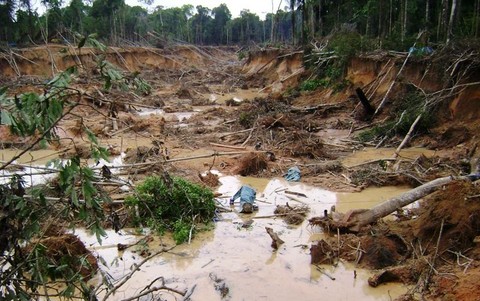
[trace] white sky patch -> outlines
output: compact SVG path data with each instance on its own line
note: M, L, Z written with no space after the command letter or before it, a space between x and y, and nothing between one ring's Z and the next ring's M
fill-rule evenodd
M195 7L199 5L212 9L219 6L223 3L226 4L232 14L232 18L239 17L242 10L247 9L251 12L257 14L262 19L264 19L266 14L269 13L276 12L280 4L280 9L285 10L286 5L288 8L288 0L244 0L240 1L236 0L155 0L153 4L149 7L151 9L157 6L163 6L164 8L181 7L189 3ZM147 7L143 4L136 0L126 0L126 3L131 6L137 6ZM272 8L272 1L273 3L273 11Z

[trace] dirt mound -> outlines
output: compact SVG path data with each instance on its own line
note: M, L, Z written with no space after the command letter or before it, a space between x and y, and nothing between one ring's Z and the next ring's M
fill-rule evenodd
M396 235L373 235L364 237L361 244L365 251L365 258L363 263L367 266L374 269L379 269L398 264L398 263L402 261L407 254L408 246Z
M214 174L209 171L204 174L205 175L199 174L199 176L200 180L206 185L210 187L215 187L219 185L220 183L218 175Z
M433 280L436 286L432 288L432 296L439 300L448 300L465 301L478 300L480 289L480 267L476 266L468 269L468 272L464 273L462 269L455 269L455 274L450 276L447 274L452 274L452 269L442 270L440 271L445 275L434 275Z
M268 168L267 158L266 155L262 153L251 153L241 157L238 162L236 166L232 171L235 174L239 174L243 176L256 175L261 173Z
M446 186L444 190L439 191L427 198L423 204L419 217L413 220L409 223L415 237L424 241L428 241L438 237L441 231L441 238L438 252L445 252L446 250L459 251L464 251L472 246L474 238L480 234L480 185L475 185L467 181L459 181ZM434 246L430 246L432 252Z
M448 295L454 300L472 300L472 289L478 293L480 274L476 261L480 259L480 245L476 242L480 233L480 183L473 183L469 181L457 181L449 184L444 188L426 197L413 217L404 216L398 220L379 221L376 225L369 226L357 235L345 234L338 237L328 237L321 245L317 246L315 256L319 258L328 258L337 251L339 257L347 260L354 261L361 266L376 269L383 269L369 279L370 285L375 286L385 282L398 281L406 283L428 283L420 289L425 294L436 297ZM314 223L326 218L318 217L310 221ZM447 273L455 277L445 277ZM317 254L320 249L326 252ZM474 270L469 278L470 269Z
M246 76L250 83L256 83L256 86L264 87L265 91L276 93L284 91L289 87L297 86L300 78L304 71L303 64L303 51L299 51L275 49L266 49L264 50L254 51L250 52L248 57L243 67L242 71Z

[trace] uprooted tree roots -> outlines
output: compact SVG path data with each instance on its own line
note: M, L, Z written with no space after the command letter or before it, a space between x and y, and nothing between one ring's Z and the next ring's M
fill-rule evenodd
M44 238L36 242L33 242L25 248L25 252L29 254L33 252L32 256L37 256L38 253L44 253L46 257L49 260L52 267L65 265L69 268L51 270L49 274L51 275L52 279L56 277L62 277L69 280L71 276L77 273L85 279L89 279L97 272L98 268L96 257L88 250L86 248L82 241L75 235L71 234L61 234L61 235ZM73 273L71 275L65 273Z

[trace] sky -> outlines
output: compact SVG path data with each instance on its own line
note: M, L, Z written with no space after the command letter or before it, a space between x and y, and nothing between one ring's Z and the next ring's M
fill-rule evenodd
M164 6L165 8L176 7L180 7L186 4L192 4L195 8L198 4L211 9L218 6L223 3L227 5L231 13L233 18L238 17L243 9L247 9L256 14L262 19L264 19L265 15L272 12L272 0L155 0L152 6ZM274 8L275 12L278 8L279 4L281 3L280 9L284 9L288 4L288 0L273 0ZM136 0L126 0L126 3L131 6L138 5L143 6Z

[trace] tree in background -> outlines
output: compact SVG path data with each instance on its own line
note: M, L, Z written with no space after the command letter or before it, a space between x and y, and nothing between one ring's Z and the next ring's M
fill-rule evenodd
M225 4L221 4L221 5L213 9L212 12L213 17L212 24L212 37L216 37L215 39L217 44L227 44L228 38L228 33L226 25L231 19L232 16L229 9Z
M340 31L355 31L364 38L374 41L375 47L402 50L407 50L411 45L420 31L426 31L428 39L422 42L445 43L460 39L471 38L478 38L480 27L480 0L360 0L356 1L340 0L288 0L286 9L267 14L265 20L261 20L257 15L247 10L242 11L239 17L233 18L227 5L222 4L212 9L202 6L185 5L181 7L167 8L159 6L150 12L138 6L132 7L125 4L124 0L93 0L92 4L83 0L72 0L64 8L59 0L47 0L43 1L47 11L41 16L37 16L33 10L30 0L0 0L0 41L7 42L27 43L51 42L53 38L73 40L75 31L81 34L98 33L103 40L116 45L123 45L129 43L159 45L169 40L181 41L205 45L214 45L254 43L273 43L277 42L308 45L312 40L318 40ZM44 35L38 35L43 27ZM159 44L159 40L165 41Z

